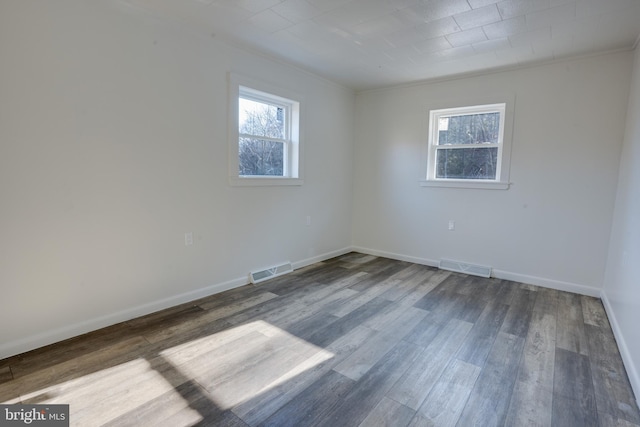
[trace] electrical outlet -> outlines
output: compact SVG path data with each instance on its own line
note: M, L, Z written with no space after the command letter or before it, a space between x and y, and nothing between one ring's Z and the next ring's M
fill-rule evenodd
M193 245L193 233L191 232L185 233L184 240L185 246L188 246Z
M454 231L455 229L455 221L453 220L449 220L448 223L448 230L450 231Z

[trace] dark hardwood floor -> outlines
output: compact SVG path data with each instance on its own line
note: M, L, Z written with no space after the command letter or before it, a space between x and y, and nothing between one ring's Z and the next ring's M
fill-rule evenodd
M483 426L640 426L640 415L603 306L598 299L496 279L485 279L353 252L255 286L250 285L126 322L37 350L0 361L0 403L69 403L71 425L150 426Z

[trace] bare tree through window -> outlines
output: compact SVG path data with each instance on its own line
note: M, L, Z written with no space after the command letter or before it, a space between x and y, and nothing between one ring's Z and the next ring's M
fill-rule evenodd
M284 168L286 151L286 116L284 107L250 99L239 98L239 174L246 176L283 176L285 172Z

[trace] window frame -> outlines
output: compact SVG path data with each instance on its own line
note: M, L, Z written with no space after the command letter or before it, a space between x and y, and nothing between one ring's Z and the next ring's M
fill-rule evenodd
M428 108L428 129L426 145L425 174L425 179L420 181L420 185L426 187L443 187L489 189L508 189L510 185L509 177L513 110L513 97L508 97L497 102L456 103L445 108ZM497 147L496 179L462 179L436 178L436 166L437 152L441 150L468 148L490 148ZM500 113L500 120L498 142L474 146L474 144L438 145L439 132L438 121L441 117L489 113L496 113Z
M302 173L301 114L302 97L297 93L284 89L244 76L234 73L229 73L229 95L228 110L229 122L228 127L229 149L229 183L233 186L276 186L303 185ZM257 139L271 140L284 143L283 176L263 175L239 175L239 142L241 137L252 135L241 134L239 130L239 98L248 99L264 103L283 107L285 112L285 139L256 136Z

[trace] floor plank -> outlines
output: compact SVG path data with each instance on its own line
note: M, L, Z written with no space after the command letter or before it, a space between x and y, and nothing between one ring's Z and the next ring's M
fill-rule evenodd
M311 425L321 421L327 417L335 407L339 405L346 393L353 387L354 381L332 370L316 381L265 421L259 426L270 427L284 427L288 426L295 427L303 425Z
M7 367L0 368L0 384L8 381L13 380L13 377L10 366L5 366Z
M309 342L321 347L327 345L371 317L391 303L390 301L380 298L374 298L374 299L356 309L323 328L317 331L307 338Z
M530 321L537 296L536 292L520 289L518 289L512 293L513 297L509 303L510 307L500 330L505 333L522 337L526 337L530 323Z
M613 335L610 328L604 328L587 324L585 328L587 332L587 338L589 345L590 363L597 406L599 412L609 414L617 418L640 424L640 415L637 410L634 396L628 383L628 378ZM608 326L608 323L598 322L599 323Z
M557 315L558 307L558 299L559 291L547 288L539 288L536 293L537 294L536 301L534 307L534 311L541 312L544 314L549 314L555 316Z
M388 394L389 397L415 410L418 409L448 364L453 356L467 336L473 325L456 319L451 319L441 330L440 332L424 350L403 376L394 385Z
M582 426L598 426L598 418L589 358L585 355L558 348L556 352L554 375L554 388L552 422L557 425Z
M584 322L585 324L603 328L610 328L607 316L602 302L597 298L586 296L581 296L582 307Z
M456 357L466 362L475 364L476 366L483 367L486 359L492 347L508 311L510 306L499 303L489 303L478 320L474 325L458 353Z
M588 355L588 345L585 333L583 313L581 298L579 295L562 292L559 294L557 318L557 346L562 349L586 355Z
M515 381L524 343L524 338L500 332L497 337L487 358L486 365L481 371L458 422L459 426L486 425L494 425L499 426L504 425Z
M436 272L398 301L398 303L404 306L413 306L427 294L437 287L440 283L448 278L453 273L443 270L439 270Z
M440 377L430 392L410 425L415 426L426 425L444 427L456 425L466 405L466 403L479 375L481 369L474 365L455 359L454 359Z
M416 411L385 397L380 402L359 425L359 427L391 427L407 425L413 417Z
M401 341L359 380L344 397L339 405L317 425L322 426L330 426L343 425L356 426L362 422L377 405L401 375L405 372L422 350L420 347Z
M510 404L505 425L524 425L551 426L551 413L548 409L552 406L553 392L553 378L555 358L556 329L555 316L541 311L534 311L524 347L516 382Z
M371 339L365 343L341 363L334 368L334 370L349 378L357 381L364 375L386 354L404 337L401 331L409 331L428 314L424 311L416 308L410 307L401 315L392 322L389 323Z

